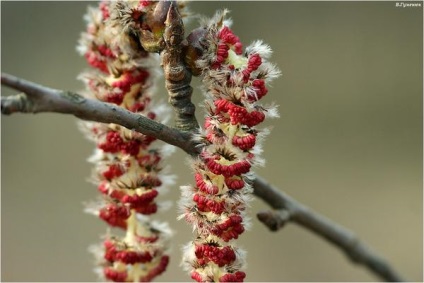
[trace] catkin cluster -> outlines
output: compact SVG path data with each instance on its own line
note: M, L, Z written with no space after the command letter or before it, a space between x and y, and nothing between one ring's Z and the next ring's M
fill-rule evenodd
M206 98L205 105L207 112L203 131L197 138L204 146L199 158L192 163L195 173L195 185L182 187L183 197L181 203L183 213L181 217L191 224L195 232L195 240L185 245L183 263L193 279L199 282L240 282L244 280L245 252L235 246L234 242L245 229L248 224L246 208L252 189L249 183L249 175L252 165L261 164L259 142L266 131L255 128L267 117L277 117L276 107L260 105L259 101L268 91L266 86L271 80L279 75L278 69L267 61L271 53L271 49L260 41L254 42L243 51L242 43L229 27L230 21L225 19L226 10L216 14L212 19L203 21L202 27L193 33L193 38L202 38L199 42L193 44L201 54L191 67L200 74Z
M156 201L159 191L163 191L164 186L170 184L172 177L164 174L162 158L168 154L170 147L159 147L155 142L155 138L138 133L115 124L105 124L93 122L84 122L82 126L86 134L96 145L95 154L89 159L94 165L94 179L102 198L96 203L88 205L87 209L105 221L111 227L116 227L124 232L118 235L107 234L101 245L93 249L97 257L99 266L98 271L102 278L115 281L149 281L164 271L168 264L167 248L170 236L170 231L166 224L153 221L147 216L155 213L160 207ZM158 2L150 1L102 1L97 8L90 8L86 16L87 30L81 36L78 49L92 68L80 75L87 88L86 95L115 105L163 123L168 115L165 104L153 104L152 97L160 66L158 54L149 53L141 46L140 33L143 29L151 30L146 15L151 15Z

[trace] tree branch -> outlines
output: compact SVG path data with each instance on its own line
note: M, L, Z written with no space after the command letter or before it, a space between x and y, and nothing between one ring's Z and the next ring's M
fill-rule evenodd
M307 229L323 238L343 250L348 257L355 263L364 265L383 280L391 282L401 282L406 280L399 274L383 259L379 256L369 247L360 241L354 233L334 222L310 209L268 183L257 175L253 182L254 193L277 211L269 211L257 213L258 219L266 225L270 230L275 231L283 227L286 223L291 222L295 223Z
M2 84L25 93L1 98L1 113L7 115L18 112L27 113L53 112L73 115L81 119L105 123L115 123L144 134L149 135L180 148L192 156L196 156L200 151L200 147L191 138L191 133L182 131L172 128L111 104L85 98L76 93L49 88L2 72L1 79ZM320 215L276 188L269 184L257 175L252 183L254 194L272 207L276 211L260 212L257 218L274 231L280 229L285 223L292 222L306 228L342 249L353 262L364 265L372 272L384 280L391 282L396 281L404 281L403 277L399 274L383 259L357 238L355 234L343 227Z
M49 88L2 72L1 77L1 83L16 90L24 92L23 94L1 98L1 112L8 115L16 112L27 113L52 112L67 114L71 114L83 120L95 121L105 123L115 123L144 134L149 135L182 149L190 155L195 155L198 151L195 144L190 137L189 133L183 132L152 120L144 116L129 111L113 104L106 103L99 101L85 98L76 93Z

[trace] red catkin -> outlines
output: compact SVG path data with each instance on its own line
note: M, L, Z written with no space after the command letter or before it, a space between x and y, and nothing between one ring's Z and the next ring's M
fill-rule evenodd
M156 197L166 175L161 174L162 165L161 150L153 144L156 138L138 133L114 124L86 123L91 140L95 141L97 147L96 152L90 160L95 166L95 180L99 182L97 188L103 198L101 204L94 207L88 207L87 211L92 212L111 226L125 230L125 237L108 236L103 245L104 254L100 255L99 263L103 270L104 279L120 282L124 281L139 282L149 281L163 272L168 264L170 258L166 255L167 243L169 239L169 229L162 223L151 222L147 216L158 211ZM139 41L138 34L141 28L149 28L151 17L159 1L110 1L102 0L97 8L90 9L87 15L88 24L86 32L82 34L78 49L94 69L84 72L81 76L91 96L152 119L157 119L158 108L151 106L152 87L155 84L159 66L156 62L155 56L141 50L135 42ZM162 29L155 32L164 32Z

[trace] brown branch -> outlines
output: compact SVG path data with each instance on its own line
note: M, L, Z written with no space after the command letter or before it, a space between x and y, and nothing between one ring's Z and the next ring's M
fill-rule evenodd
M257 213L258 219L266 225L271 231L276 231L289 222L295 223L303 227L320 236L343 250L348 257L355 263L364 265L383 280L391 282L401 282L406 280L399 274L383 259L379 256L369 247L360 241L354 233L325 217L321 215L295 200L283 192L268 183L257 175L253 182L254 194L276 210Z
M28 113L53 112L73 115L81 119L107 123L115 123L144 134L149 135L180 148L194 157L200 152L200 148L191 138L191 134L164 125L111 104L85 98L75 93L48 88L2 72L1 79L2 84L25 93L1 98L1 114L11 114L17 112ZM388 282L404 281L403 277L399 274L384 260L363 243L350 231L313 211L276 188L269 184L257 175L252 182L254 194L277 211L258 213L258 218L273 231L279 230L285 223L292 222L306 228L342 249L353 262L364 265L372 272Z
M46 87L37 84L8 74L2 73L1 78L1 83L24 93L18 95L1 98L1 110L2 114L11 114L15 112L29 113L50 112L54 112L66 114L71 114L83 120L95 121L105 123L115 123L144 134L149 135L182 149L190 155L194 155L197 153L196 144L190 138L190 134L169 127L138 114L136 114L115 105L95 100L85 98L78 94L72 92L59 90Z

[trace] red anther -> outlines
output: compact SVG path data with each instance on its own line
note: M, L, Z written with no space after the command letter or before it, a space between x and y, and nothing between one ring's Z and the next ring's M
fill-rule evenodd
M117 271L111 267L105 267L104 270L104 275L106 278L115 282L126 282L127 276L127 272L125 271Z
M127 264L144 263L149 262L153 259L152 255L148 252L143 252L127 251L123 250L125 251L120 251L116 253L115 258L117 260Z
M192 271L191 274L191 278L196 281L199 282L204 282L203 278L202 277L198 272L194 271Z
M105 251L104 258L110 262L114 262L115 260L116 253L117 253L115 245L112 241L108 240L105 240L104 243Z
M147 171L151 171L156 165L158 165L161 160L161 158L159 154L158 153L154 153L152 152L151 154L145 155L142 156L137 159L139 166L144 167Z
M99 131L100 130L96 127L92 127L91 130L94 135L97 135Z
M150 154L141 156L141 157L137 159L140 166L145 167L146 170L149 171L153 170L152 166L153 167L154 167L159 164L160 160L161 162L161 156L157 153L153 153L153 152Z
M225 61L226 57L225 57L221 55L217 55L216 60L215 64L216 62L216 64L220 64Z
M231 103L224 99L217 99L219 100L215 100L214 102L216 109L216 113L214 114L219 114L221 112L226 112L228 109L229 104Z
M234 250L230 246L222 247L217 247L206 245L196 245L195 250L195 254L197 258L200 265L203 265L211 261L215 263L220 267L230 264L235 261L236 257Z
M209 142L213 143L215 139L214 138L215 136L213 132L207 132L205 138L206 136L206 138Z
M125 191L126 190L116 189L111 188L109 194L110 197L117 200L121 200L123 197L127 195Z
M198 173L195 174L196 185L202 192L213 195L217 194L219 190L217 186L213 185L213 183L209 182L205 182L203 178L202 174Z
M251 71L247 69L243 69L241 73L242 73L243 81L245 83L247 83L248 82L250 77Z
M140 278L139 281L140 282L148 282L152 281L153 278L159 275L165 271L169 262L169 257L165 255L164 257L163 255L158 265L149 271L149 273L145 276Z
M225 183L228 188L228 189L233 190L238 190L243 188L245 184L244 180L241 177L237 176L231 176L233 177L229 177L225 178Z
M152 2L151 0L140 0L139 2L141 7L143 7L143 8L150 5Z
M121 200L123 203L127 203L131 205L133 207L137 207L145 205L149 203L155 198L157 197L158 193L159 192L153 189L151 190L146 192L141 195L134 194L133 196L127 195L123 196Z
M218 63L222 63L227 59L229 54L228 53L229 48L226 44L220 43L217 48L216 61Z
M115 81L111 84L112 87L121 89L123 93L127 93L130 89L132 84L132 77L130 73L126 72L127 73L123 73L119 79Z
M219 278L219 282L243 282L243 281L245 277L246 276L244 272L238 271L237 272L230 274L232 273L228 273L224 275Z
M147 77L148 77L149 73L145 71L141 71L135 74L130 72L126 72L122 74L120 78L112 83L111 85L113 88L117 88L121 89L122 99L124 95L129 92L132 86L139 83L143 83ZM121 103L116 103L119 104Z
M268 91L266 87L265 86L265 81L261 79L257 79L252 82L252 85L255 89L256 97L250 95L248 98L251 101L255 101L260 99L267 94Z
M131 208L135 209L136 211L137 212L141 214L148 215L153 214L157 212L157 204L155 203L149 203L151 204L141 206L137 206L131 205Z
M238 42L234 44L234 50L237 55L241 55L243 50L243 47L241 42Z
M206 165L210 171L217 175L222 175L224 170L220 164L216 163L215 159L209 158L205 160L206 164Z
M98 185L98 189L102 194L106 194L107 195L109 191L108 184L109 183L104 181L102 182Z
M212 124L211 123L211 119L210 117L206 117L205 120L204 125L205 129L206 129L210 128Z
M232 140L232 144L238 147L243 150L247 150L252 149L256 142L256 138L255 135L251 134L249 134L245 136L234 136Z
M221 67L221 63L215 62L214 61L211 65L211 69L214 69L215 70L220 68Z
M145 108L145 104L140 102L137 102L135 103L128 108L129 111L134 112L140 112L144 110Z
M114 131L111 131L106 134L106 140L104 143L98 144L98 148L102 149L104 152L108 152L115 153L119 151L123 143L123 141L119 133Z
M211 211L216 214L220 214L224 211L225 207L225 206L224 202L218 202L199 194L194 194L193 199L194 202L196 202L198 209L203 212L207 212Z
M114 103L112 104L120 105L123 101L124 97L124 93L110 93L105 97L105 101L109 103Z
M133 76L131 80L133 84L140 83L144 83L145 81L149 76L150 75L149 72L148 72L144 70L139 70L137 75Z
M156 138L152 136L145 136L142 143L144 147L146 147L152 143L152 142L156 140Z
M265 117L265 115L263 112L259 111L252 111L249 116L250 119L245 123L248 127L252 127L264 121Z
M89 65L100 70L101 71L107 74L109 74L109 71L106 62L99 58L97 56L93 51L88 51L84 56L86 59Z
M147 117L152 120L154 120L156 118L156 114L153 112L149 112L148 114L147 112Z
M215 235L219 237L226 242L227 242L232 239L237 239L240 234L244 232L244 227L242 224L242 220L241 216L237 215L231 215L227 220L219 224L215 225L211 232Z
M243 220L241 216L240 215L236 215L234 214L228 217L230 218L226 221L230 220L233 223L241 223Z
M142 243L152 243L156 242L159 238L158 236L147 237L137 236L136 234L135 238L136 237L137 242Z
M100 54L105 57L108 57L114 59L112 58L116 58L117 57L113 54L112 50L105 45L100 45L96 47L98 48L97 49Z
M122 206L118 206L114 204L109 204L99 210L99 217L105 221L110 225L115 227L119 227L121 228L126 229L126 221L130 215L130 211L126 207Z
M249 113L244 107L236 105L230 102L229 101L226 107L230 116L231 122L234 125L239 124L243 124L249 127L252 127L262 122L265 118L265 114L262 112L255 110Z
M110 15L109 10L107 4L109 3L106 1L102 1L99 5L99 7L102 13L102 16L103 20L104 20L108 19Z
M217 175L222 175L225 177L230 177L235 175L239 175L247 173L250 171L251 164L248 161L244 160L238 162L230 165L223 165L218 163L218 162L211 158L208 158L204 161L206 161L206 165L210 171Z
M141 142L138 140L131 140L127 142L122 144L121 143L121 148L124 153L134 156L138 155L138 154L140 150Z
M122 175L124 173L119 165L113 164L111 165L110 165L107 171L103 172L102 176L103 175L107 180L110 180L116 177L118 177Z
M249 57L248 61L248 65L247 67L251 72L257 70L260 65L262 64L262 60L259 54L253 54Z
M224 26L220 31L218 35L218 39L219 38L224 42L231 45L236 45L237 43L241 44L239 38L236 36L234 34L228 26Z

